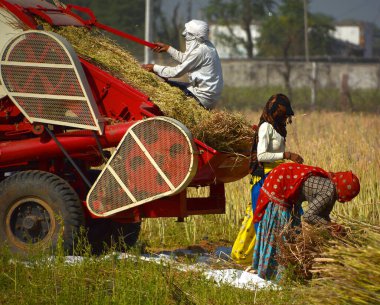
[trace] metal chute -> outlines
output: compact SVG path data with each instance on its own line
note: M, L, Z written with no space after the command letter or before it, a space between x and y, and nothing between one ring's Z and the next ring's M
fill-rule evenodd
M62 37L54 33L38 31L27 31L16 35L6 44L0 56L0 79L7 94L31 123L36 122L53 124L98 131L102 134L102 125L95 101L81 65L75 52L69 43Z
M87 196L87 207L96 215L105 217L163 197L175 194L183 190L191 181L196 173L198 157L194 155L196 151L191 134L186 127L176 120L166 117L155 117L137 122L128 130Z

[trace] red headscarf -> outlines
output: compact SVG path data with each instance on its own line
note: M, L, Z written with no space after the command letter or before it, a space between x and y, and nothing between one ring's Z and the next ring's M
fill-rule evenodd
M358 178L351 172L328 173L321 168L293 163L284 163L273 169L266 179L258 197L254 220L256 222L261 220L264 214L267 204L270 202L286 207L290 207L297 202L300 188L305 180L312 175L330 178L335 185L338 197L338 201L342 202L349 201L355 197L360 192L360 186Z
M360 190L360 185L358 177L355 175L350 171L346 172L338 172L334 173L330 172L330 177L334 184L335 184L339 202L346 202L350 201L355 197L356 197Z

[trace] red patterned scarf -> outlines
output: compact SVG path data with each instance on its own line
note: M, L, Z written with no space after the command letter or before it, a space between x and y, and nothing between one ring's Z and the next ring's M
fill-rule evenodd
M333 173L331 172L329 173L330 177L334 184L335 184L339 202L347 202L352 200L360 191L360 183L358 177L355 175L350 171L346 172L339 172Z
M262 220L267 204L270 202L286 207L290 207L296 203L298 199L300 189L304 181L312 175L330 178L335 185L339 201L342 202L349 201L357 195L360 190L360 186L358 178L351 172L328 173L321 168L293 163L284 163L275 168L266 179L264 184L260 192L254 217L255 222Z

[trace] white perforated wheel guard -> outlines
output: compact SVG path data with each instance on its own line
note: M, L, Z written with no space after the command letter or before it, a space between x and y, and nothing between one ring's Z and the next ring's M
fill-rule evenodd
M6 43L0 55L0 79L6 93L19 109L31 123L38 122L90 130L95 130L102 134L103 130L103 123L86 77L78 57L71 45L66 39L59 35L51 32L30 30L15 35ZM40 37L61 49L51 48L51 54L45 55L44 59L38 51L42 47L37 45L34 53L33 48L29 48L30 54L37 60L33 61L23 60L14 61L8 59L12 56L12 51L18 48L22 49L20 43L29 38L32 42L32 37ZM22 80L28 81L33 84L39 83L33 80L32 75L40 78L39 82L41 91L35 86L31 85L24 92L15 90L15 84L19 83L22 88ZM49 73L54 74L60 74L58 83L50 84L50 90L57 91L52 94L47 94L48 89L44 88L43 83L45 78L45 83L49 81ZM65 88L74 88L75 94L67 94ZM56 56L57 62L52 62L54 51L62 57ZM37 112L35 105L39 106L45 110ZM35 71L46 71L48 75L44 75ZM12 73L7 74L7 68L13 69ZM16 74L18 81L12 80ZM16 71L22 71L19 76ZM59 60L65 63L58 63Z
M125 134L87 195L86 203L89 210L95 215L101 217L106 217L121 212L166 196L170 196L180 192L185 189L192 180L196 173L198 164L197 150L190 132L183 124L171 118L165 117L155 117L136 122L130 127ZM172 179L167 176L161 165L158 164L155 152L149 151L149 145L144 145L142 140L137 136L136 132L146 131L155 133L154 124L162 125L178 132L179 137L183 137L181 150L186 145L185 158L179 158L171 164L164 164L172 169L182 170L183 177L174 183ZM145 179L143 187L148 187L155 188L158 182L147 174L142 177L134 175L130 177L128 172L123 172L126 162L132 162L132 160L127 160L123 159L123 153L122 149L131 151L135 149L139 149L139 158L144 157L144 162L146 162L157 172L154 172L162 184L168 188L166 191L148 196L136 198L135 191L127 187L134 184ZM176 145L175 139L163 141L159 138L155 143L159 145L158 150L167 154L171 153L172 147ZM105 207L115 204L109 201L116 201L124 200L122 204L117 204L112 208ZM131 148L126 145L127 141L135 147ZM183 166L184 159L186 159L186 166ZM119 193L122 188L124 194ZM142 179L139 181L133 181L137 179Z

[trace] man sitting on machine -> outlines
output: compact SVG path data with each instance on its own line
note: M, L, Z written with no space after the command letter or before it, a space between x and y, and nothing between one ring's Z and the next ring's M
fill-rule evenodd
M183 53L170 46L160 42L156 43L157 47L153 49L156 53L166 52L170 54L173 59L180 63L176 66L172 67L153 64L146 64L142 66L145 70L155 73L164 78L175 78L180 77L188 73L189 83L171 81L167 81L172 85L176 86L183 90L186 95L193 96L205 109L212 109L215 107L223 89L223 79L221 63L215 46L208 40L209 28L206 22L198 20L192 20L185 24L185 29L182 34L186 41L186 51Z

